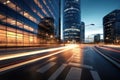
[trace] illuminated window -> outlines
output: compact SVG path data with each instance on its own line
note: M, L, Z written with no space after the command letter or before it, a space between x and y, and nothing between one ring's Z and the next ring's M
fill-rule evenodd
M11 43L16 43L16 33L14 32L7 31L7 40L8 44Z
M7 26L7 31L16 32L16 29L8 27Z
M24 29L28 30L33 32L34 30L35 29L29 26L25 25L24 24Z
M24 24L24 29L29 30L29 26L25 25Z
M43 2L49 11L53 17L55 20L56 18L50 8L47 4L45 0L43 0Z
M34 0L34 2L37 3L35 4L39 6L39 7L46 16L49 16L41 4L38 0Z
M23 23L22 23L18 21L17 20L17 25L18 27L23 28L24 24L23 26Z
M6 26L0 25L0 30L6 30Z
M19 9L18 5L16 8L17 12L18 12L22 11L20 7Z
M16 5L10 1L8 0L7 6L11 8L16 11Z
M6 16L0 14L0 20L2 20L6 18Z
M10 23L12 25L16 25L16 20L15 20L11 18L7 18L7 23Z
M17 33L17 43L23 43L23 34Z
M5 16L1 14L0 15L0 21L7 23L6 22L6 16Z
M43 18L43 17L38 11L37 15L41 17L39 18Z
M29 27L29 30L33 32L35 30L31 27Z
M0 0L0 2L6 5L6 4L10 3L10 0Z
M24 12L20 7L16 6L16 11L20 13L20 14L24 16Z
M24 16L32 21L36 23L38 23L36 19L26 12L24 10Z
M33 35L30 35L30 43L33 43L34 38Z
M6 41L6 30L1 30L0 28L0 44L1 46L5 46L6 44L5 45ZM1 28L1 24L0 26Z
M38 42L36 35L34 35L34 43L38 43L37 40Z
M24 44L29 44L29 35L24 35L24 39L23 37L24 41Z

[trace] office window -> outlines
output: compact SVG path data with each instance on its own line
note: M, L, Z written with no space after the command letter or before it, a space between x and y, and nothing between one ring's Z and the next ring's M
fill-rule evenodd
M8 45L12 45L10 44L14 43L12 44L16 43L16 33L15 32L7 31L7 41Z
M21 44L22 42L23 44L23 34L21 33L17 33L17 43Z
M23 37L24 40L24 44L27 45L29 44L29 35L24 35L24 39Z
M17 13L18 12L22 11L21 8L20 9L17 5L16 8Z
M6 30L2 30L0 27L0 44L1 46L5 46L6 44ZM1 28L1 24L0 26Z
M25 25L24 24L24 29L29 30L29 26Z
M17 20L17 25L18 27L23 28L24 26L24 24L18 21Z
M35 44L38 43L38 40L36 35L34 35L34 42Z
M30 34L30 43L33 43L34 42L34 38L32 34Z
M9 3L6 3L7 6L16 11L16 5L10 1L7 2Z
M35 29L27 25L24 25L24 29L28 30L33 32L34 30Z
M0 15L0 20L2 20L6 18L7 17L1 14Z
M0 15L0 21L5 22L6 24L6 19L7 17L1 14Z
M16 32L16 29L9 27L7 27L7 31Z
M24 11L24 16L32 21L36 23L38 23L37 20L28 13Z
M16 25L16 20L13 19L8 17L7 19L7 23L11 24L12 25Z
M0 25L0 30L6 30L6 26Z
M41 15L38 11L37 15L41 18L43 18L42 13Z

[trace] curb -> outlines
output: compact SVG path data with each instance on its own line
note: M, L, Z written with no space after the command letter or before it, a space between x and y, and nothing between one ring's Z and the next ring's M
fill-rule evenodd
M105 55L94 47L93 49L106 59L116 66L116 67L120 69L120 63L117 62L109 57Z

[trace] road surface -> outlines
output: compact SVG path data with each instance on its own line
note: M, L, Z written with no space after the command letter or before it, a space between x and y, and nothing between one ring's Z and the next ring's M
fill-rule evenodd
M87 46L76 44L70 44L72 45L68 45L60 47L38 50L38 49L33 51L25 52L24 51L17 53L12 54L0 55L0 80L120 80L120 69L119 64L120 66L119 59L120 57L117 57L120 55L119 50L104 47L94 46Z

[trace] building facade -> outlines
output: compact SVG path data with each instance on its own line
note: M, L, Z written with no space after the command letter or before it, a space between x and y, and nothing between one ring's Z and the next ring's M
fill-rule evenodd
M83 22L81 22L80 33L80 40L81 38L80 42L83 43L85 42L85 23Z
M120 10L115 10L105 16L103 19L103 23L104 29L103 27L104 31L104 42L106 43L119 44L120 44Z
M100 34L96 34L95 36L94 34L94 43L100 43L101 39L100 38Z
M80 13L81 13L80 10L80 0L64 0L64 10L63 14L64 12L63 21L64 19L63 26L63 37L65 42L71 41L72 42L80 42L80 22L81 24Z
M45 43L43 44L49 43L54 43L55 42L54 39L55 39L54 30L54 19L50 17L47 17L43 18L39 24L38 29L38 31L39 35L43 35L42 36L38 38L41 38L39 42L42 44ZM53 42L53 41L54 41L54 42Z
M0 47L17 46L36 46L40 44L41 42L45 41L47 36L45 37L42 36L47 34L47 33L43 31L47 29L43 28L41 27L43 26L39 26L39 25L44 18L47 17L52 17L50 18L54 19L54 32L56 31L57 27L59 24L59 2L55 0L36 0L4 0L0 0ZM48 36L51 36L51 32L50 35ZM53 35L55 34L53 33L52 33Z

